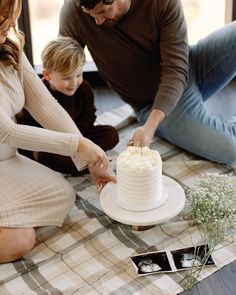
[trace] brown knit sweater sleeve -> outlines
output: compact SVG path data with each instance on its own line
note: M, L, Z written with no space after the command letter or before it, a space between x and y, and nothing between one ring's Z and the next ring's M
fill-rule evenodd
M160 109L168 115L173 109L179 100L184 90L188 77L188 49L189 49L187 41L187 29L181 2L178 0L169 0L165 1L159 1L159 17L158 21L160 46L160 65L161 71L160 82L153 106L154 109Z

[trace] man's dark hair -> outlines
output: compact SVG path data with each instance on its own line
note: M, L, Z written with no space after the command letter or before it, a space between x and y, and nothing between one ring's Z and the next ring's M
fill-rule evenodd
M79 0L77 1L79 6L86 8L84 9L88 9L90 10L94 8L98 3L103 2L103 4L109 5L114 4L112 3L116 0Z

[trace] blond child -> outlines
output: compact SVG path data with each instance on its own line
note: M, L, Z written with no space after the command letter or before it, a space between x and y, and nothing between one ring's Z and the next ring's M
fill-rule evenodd
M119 141L117 130L113 127L108 125L100 125L94 126L96 115L96 109L94 101L94 94L91 86L83 78L83 68L85 61L85 57L84 52L80 45L74 40L68 37L60 37L55 40L49 42L43 51L41 56L43 64L43 76L42 81L61 106L67 111L83 135L87 138L91 140L106 151L114 147ZM70 157L63 156L44 152L33 152L24 150L20 150L21 153L55 170L66 174L77 175L78 171ZM28 112L24 109L21 113L17 115L17 120L19 124L24 124L42 127L32 118Z

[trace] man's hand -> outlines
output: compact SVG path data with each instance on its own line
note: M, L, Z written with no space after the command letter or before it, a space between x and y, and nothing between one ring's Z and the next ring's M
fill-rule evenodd
M159 125L164 119L165 117L165 113L160 110L155 109L151 112L147 120L143 126L137 128L134 133L132 137L129 141L128 145L135 146L148 146L150 145L155 132Z
M129 140L128 145L131 146L135 146L139 147L140 146L149 146L152 140L154 134L150 129L148 130L145 126L138 127L135 131L132 138Z

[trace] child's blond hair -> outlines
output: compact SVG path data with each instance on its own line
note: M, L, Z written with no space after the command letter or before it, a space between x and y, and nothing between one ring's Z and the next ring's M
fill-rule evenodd
M64 74L69 74L76 70L79 66L83 67L85 60L85 56L84 51L78 42L73 39L69 37L58 37L58 38L49 42L42 52L41 57L44 69L46 69Z

